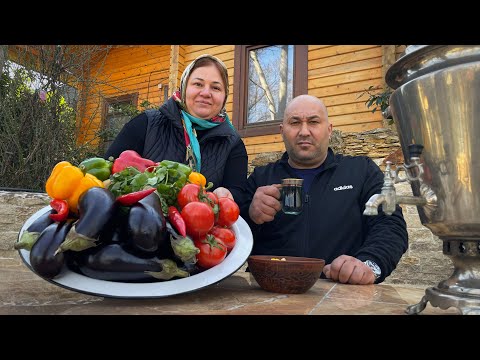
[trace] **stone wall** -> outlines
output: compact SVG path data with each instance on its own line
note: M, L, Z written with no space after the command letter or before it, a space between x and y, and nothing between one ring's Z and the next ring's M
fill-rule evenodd
M434 286L440 281L446 279L452 272L453 266L449 258L442 254L442 242L425 227L421 223L415 206L402 205L409 235L409 248L402 258L396 270L386 279L385 283L401 283L417 285ZM14 251L13 245L24 222L37 211L49 203L48 195L37 193L0 191L0 257L11 257ZM385 157L398 162L403 162L402 158L398 156L400 146L395 131L388 129L377 129L361 133L343 133L335 131L332 137L331 146L335 151L353 155L369 155L382 169ZM263 154L253 159L250 165L250 169L268 162L278 159L281 154L280 152ZM403 195L411 195L410 185L406 183L396 184L397 193Z

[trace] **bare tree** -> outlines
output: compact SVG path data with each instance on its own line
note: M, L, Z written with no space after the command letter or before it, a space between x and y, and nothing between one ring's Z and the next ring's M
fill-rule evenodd
M279 68L280 81L278 93L279 99L278 114L283 114L286 106L287 98L287 86L288 64L288 46L286 45L280 46L281 50Z
M287 91L288 87L289 66L288 59L288 45L280 45L261 48L250 52L251 67L249 75L248 110L249 121L252 122L275 120L281 118L283 115L289 95ZM255 117L251 117L253 113Z
M274 102L273 97L272 95L261 66L258 60L257 55L255 51L251 51L250 56L253 62L254 66L259 78L261 87L264 91L268 102L268 107L270 112L270 116L271 120L275 120L276 111Z

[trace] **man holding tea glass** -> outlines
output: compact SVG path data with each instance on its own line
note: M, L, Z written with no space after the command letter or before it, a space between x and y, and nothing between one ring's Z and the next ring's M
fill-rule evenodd
M367 156L345 156L335 153L328 147L332 128L325 105L320 99L309 95L300 95L290 101L286 108L280 130L286 150L281 159L265 166L257 167L248 179L245 191L240 202L241 214L251 227L254 238L253 255L299 256L325 259L326 263L323 272L325 277L342 283L357 284L369 284L382 282L395 268L408 246L408 237L401 209L398 205L391 217L380 211L378 216L363 216L365 204L372 195L381 192L384 176L379 167Z

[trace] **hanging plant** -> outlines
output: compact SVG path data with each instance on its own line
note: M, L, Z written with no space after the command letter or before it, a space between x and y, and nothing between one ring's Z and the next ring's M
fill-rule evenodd
M379 87L370 86L370 87L360 94L357 98L364 96L365 94L369 96L365 102L367 108L374 108L370 111L374 114L377 110L381 111L384 118L389 120L389 124L393 123L393 119L390 112L388 111L390 95L394 92L388 87L383 91L379 92L374 92L383 89Z

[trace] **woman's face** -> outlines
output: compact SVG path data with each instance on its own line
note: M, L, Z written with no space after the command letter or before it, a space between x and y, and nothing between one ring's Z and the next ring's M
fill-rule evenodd
M197 68L191 73L187 83L185 99L185 102L188 112L195 117L203 119L210 119L219 114L222 108L225 98L226 93L220 72L214 64L209 65Z

